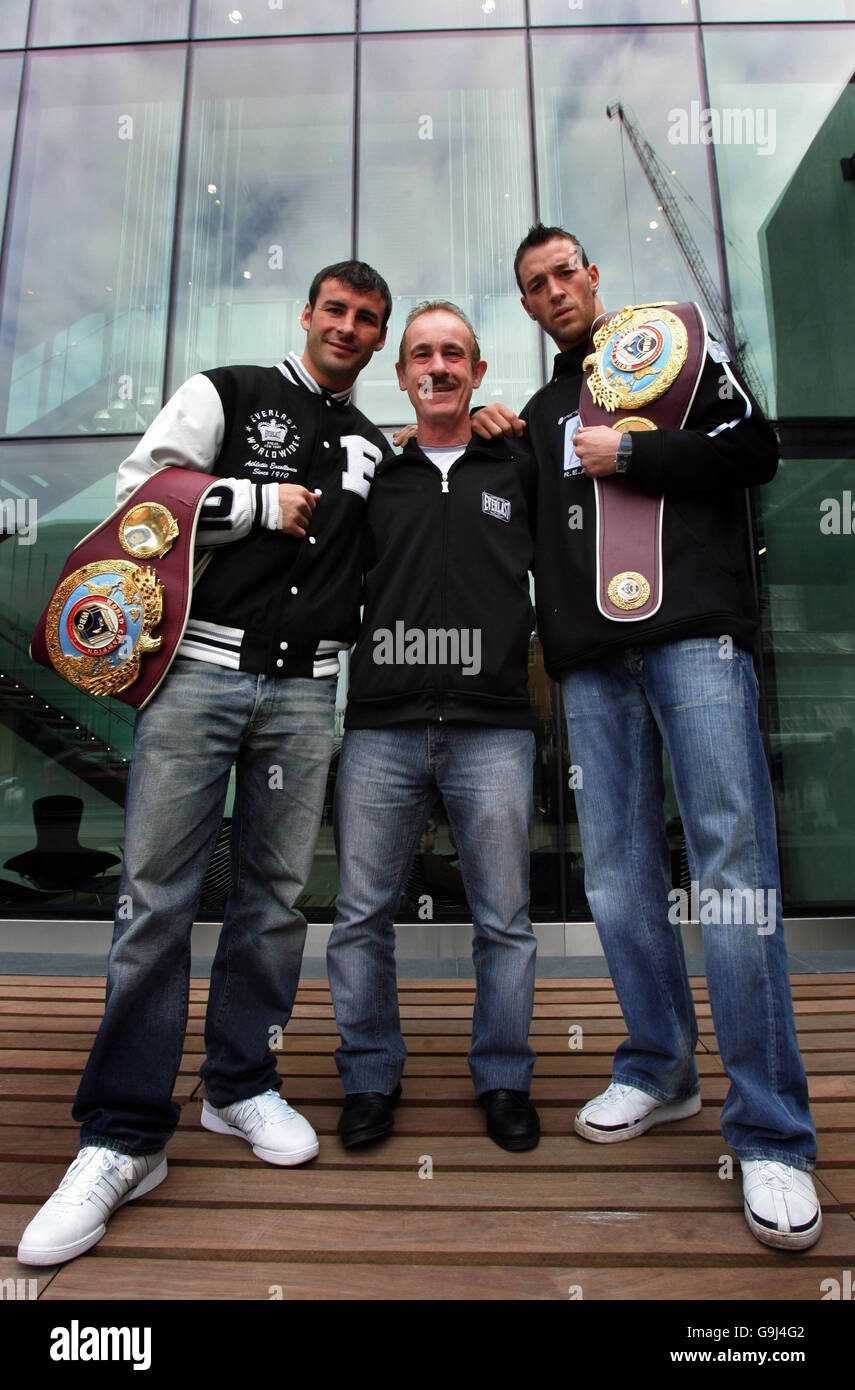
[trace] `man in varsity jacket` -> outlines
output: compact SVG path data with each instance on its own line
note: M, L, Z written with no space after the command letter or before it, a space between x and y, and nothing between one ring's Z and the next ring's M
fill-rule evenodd
M308 876L318 833L332 748L338 651L352 644L359 628L360 545L365 509L375 469L391 449L349 399L356 377L383 345L392 301L385 281L363 262L329 265L314 278L301 322L307 334L305 349L273 367L226 367L194 375L173 396L118 471L117 502L162 466L179 466L215 474L223 480L206 497L196 538L200 564L187 629L166 680L137 718L127 795L124 866L108 972L106 1009L73 1106L81 1128L81 1150L58 1189L28 1226L18 1252L22 1263L50 1265L72 1258L98 1242L115 1207L152 1189L166 1176L165 1146L180 1113L171 1096L182 1052L187 1016L191 926L222 815L232 766L237 770L231 837L232 885L212 971L205 1027L203 1127L247 1140L259 1158L277 1165L303 1164L319 1152L314 1129L279 1096L280 1080L269 1048L270 1030L288 1022L297 988L307 923L295 905Z
M634 402L657 369L657 310L621 321L642 325L601 337L597 363L588 336L603 308L598 298L599 274L574 236L538 224L521 243L514 263L524 308L558 346L552 379L526 406L519 421L505 406L479 412L478 430L525 432L540 467L535 599L547 670L562 683L589 900L629 1031L616 1053L611 1086L579 1110L576 1133L601 1144L631 1139L657 1124L694 1115L701 1106L694 1052L698 1035L680 932L681 909L672 890L663 811L662 748L668 750L687 846L696 911L703 926L707 984L721 1056L732 1085L722 1111L722 1134L741 1159L746 1220L757 1239L774 1246L802 1250L819 1239L822 1217L809 1171L816 1162L816 1139L794 1022L782 921L772 792L757 721L757 684L750 652L758 622L744 489L771 480L777 467L777 440L729 364L725 349L698 333L697 377L684 419L657 428L634 403L623 433L600 421L579 428L583 367L602 374L597 388L605 401L620 396L622 378ZM606 525L636 498L661 499L661 530L643 566L608 565L613 534ZM645 568L659 591L651 595Z
M528 576L533 557L534 464L523 444L473 439L468 415L471 395L486 371L472 327L456 305L434 300L412 311L400 347L398 378L416 410L419 432L376 477L367 511L364 610L360 636L351 660L346 729L336 787L336 834L340 875L336 919L328 950L329 980L342 1042L335 1055L347 1097L338 1130L347 1148L376 1139L390 1130L406 1055L398 1014L393 917L433 801L441 794L459 853L463 880L473 918L476 997L469 1065L491 1138L508 1150L530 1149L539 1142L539 1119L528 1097L534 1054L528 1043L534 988L535 941L529 917L529 834L532 816L533 721L527 686L528 652L533 623Z

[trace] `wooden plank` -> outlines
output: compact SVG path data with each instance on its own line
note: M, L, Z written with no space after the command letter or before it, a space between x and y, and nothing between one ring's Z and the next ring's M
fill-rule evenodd
M296 1207L335 1207L342 1210L376 1206L384 1209L525 1210L732 1210L738 1194L738 1167L734 1181L720 1180L718 1171L637 1173L628 1172L520 1173L435 1172L432 1178L420 1177L419 1171L401 1172L319 1169L315 1165L287 1171L262 1164L252 1170L217 1167L191 1167L172 1164L167 1180L150 1195L153 1205L189 1208L279 1207L283 1201ZM65 1163L0 1163L0 1202L41 1204L54 1191L67 1169ZM841 1206L829 1191L823 1204L824 1210L837 1210Z
M470 1135L431 1134L426 1144L424 1136L403 1133L398 1129L381 1143L345 1151L333 1131L322 1132L317 1114L311 1117L320 1137L320 1152L310 1171L332 1167L352 1171L369 1168L418 1171L426 1154L432 1158L434 1169L500 1171L512 1168L525 1172L554 1171L569 1174L579 1171L656 1172L675 1169L718 1172L727 1149L719 1132L691 1132L694 1120L655 1129L631 1142L596 1146L574 1135L544 1135L536 1149L515 1155L494 1145L484 1134ZM197 1123L178 1128L167 1149L169 1164L220 1165L260 1169L261 1163L247 1144L237 1138L210 1134ZM32 1125L0 1126L0 1159L11 1161L70 1161L78 1150L78 1135L73 1127L39 1127ZM820 1166L823 1173L853 1167L853 1133L833 1132L820 1135Z
M72 1102L76 1093L80 1078L80 1073L57 1073L49 1074L20 1073L13 1075L0 1075L0 1100L48 1099ZM188 1099L198 1084L199 1077L189 1074L178 1078L173 1093L174 1098L180 1105ZM0 1124L2 1121L2 1104L0 1104Z
M98 1246L89 1255L63 1266L42 1297L47 1301L80 1300L265 1300L281 1296L283 1301L523 1301L568 1300L571 1294L586 1301L707 1300L747 1301L816 1300L824 1278L840 1278L839 1264L801 1263L791 1255L786 1266L775 1257L769 1267L733 1268L641 1268L580 1266L568 1263L555 1267L483 1265L386 1265L361 1262L342 1266L327 1263L215 1260L136 1259L102 1254Z
M0 1099L15 1100L20 1102L43 1101L63 1102L69 1111L75 1095L79 1078L68 1074L58 1074L53 1077L27 1074L14 1077L0 1077ZM855 1129L855 1105L845 1101L821 1100L814 1103L814 1118L821 1135L835 1131ZM697 1115L669 1125L657 1127L657 1132L706 1133L719 1133L720 1106L713 1101L707 1101ZM173 1094L176 1102L182 1105L187 1103L198 1084L196 1076L188 1075L179 1079ZM24 1116L24 1123L35 1123L36 1117L32 1107L16 1113ZM4 1115L4 1107L0 1104L0 1128L13 1122L9 1114ZM285 1095L293 1094L286 1078ZM568 1099L567 1103L573 1115L576 1107ZM333 1106L330 1110L334 1119L337 1112Z
M7 1074L27 1072L82 1072L89 1053L89 1048L73 1049L22 1046L16 1049L0 1047L0 1070ZM610 1075L614 1046L593 1045L571 1050L566 1044L561 1052L540 1056L535 1064L536 1075L544 1077L580 1075L601 1076ZM338 1074L332 1049L320 1048L309 1054L275 1050L282 1075L336 1078ZM851 1089L855 1066L855 1053L844 1051L837 1053L806 1053L804 1060L808 1077L839 1077L842 1094L855 1094ZM406 1068L408 1077L469 1076L467 1059L458 1052L419 1054L408 1060ZM193 1039L194 1045L186 1044L180 1067L182 1072L199 1070L204 1053L204 1043ZM699 1075L719 1076L724 1072L719 1054L700 1052L695 1056Z
M553 1171L568 1172L579 1169L643 1171L677 1167L703 1170L718 1169L723 1143L720 1135L665 1136L655 1130L630 1142L600 1147L575 1137L544 1136L536 1149L517 1155L499 1148L482 1134L476 1137L433 1135L428 1149L435 1168L493 1170ZM320 1153L311 1170L331 1166L354 1171L360 1168L420 1169L426 1149L423 1139L396 1132L379 1144L346 1151L332 1132L320 1136ZM76 1129L55 1127L39 1128L31 1120L29 1124L0 1126L0 1158L12 1161L71 1161L79 1147ZM178 1128L167 1149L169 1163L222 1164L258 1168L261 1164L248 1145L233 1137L214 1135L197 1124ZM836 1160L851 1167L852 1137L837 1134L824 1137L823 1161L827 1166Z
M604 1089L611 1077L611 1067L605 1062L598 1068L593 1062L581 1064L578 1074L561 1078L533 1076L531 1095L535 1103L546 1106L580 1106ZM406 1113L409 1105L434 1107L448 1105L470 1108L477 1114L472 1083L468 1078L440 1077L406 1077L405 1102L398 1113ZM287 1099L299 1108L309 1104L341 1104L343 1099L341 1084L337 1078L303 1077L288 1074L286 1065L280 1064L280 1073L287 1081ZM824 1099L837 1101L855 1099L855 1077L829 1076L808 1077L811 1101ZM701 1074L701 1092L704 1102L721 1104L730 1090L730 1081L722 1074Z
M593 1039L586 1039L584 1049L570 1049L567 1045L559 1052L539 1056L535 1064L536 1073L542 1077L581 1074L596 1076L610 1075L615 1048L620 1039L615 1038L605 1047ZM0 1072L11 1073L75 1072L83 1070L89 1053L89 1048L52 1050L47 1047L31 1048L22 1044L18 1049L0 1049ZM273 1050L282 1075L297 1076L339 1077L331 1046L323 1044L310 1053ZM447 1076L470 1076L466 1055L457 1050L445 1053L416 1054L407 1060L406 1071L410 1077ZM199 1069L204 1056L204 1046L201 1040L187 1039L180 1070ZM719 1075L723 1071L720 1059L714 1053L698 1052L697 1064L700 1074ZM853 1070L844 1066L826 1068L809 1066L810 1072Z
M0 1053L0 1067L7 1075L32 1073L43 1074L61 1072L79 1076L86 1063L88 1052L21 1050ZM317 1061L327 1064L308 1073L291 1066L290 1057L274 1053L280 1074L291 1078L295 1096L323 1099L337 1098L343 1093L331 1051ZM426 1073L408 1072L411 1083L411 1098L432 1095L437 1083L445 1084L449 1099L471 1098L472 1086L465 1060L459 1058L458 1076L448 1076L443 1068ZM580 1052L563 1054L569 1079L587 1077L598 1083L612 1078L612 1055ZM540 1096L545 1099L564 1099L561 1076L552 1076L535 1071L535 1087L541 1081ZM700 1075L720 1079L723 1074L720 1059L702 1054L696 1059ZM198 1072L202 1058L201 1052L183 1054L179 1067L179 1074ZM839 1078L839 1086L844 1087L852 1078Z
M0 1260L0 1279L3 1283L3 1290L0 1298L3 1302L18 1301L31 1301L40 1297L55 1275L60 1266L38 1268L21 1265L13 1256L2 1256ZM7 1281L14 1280L14 1287Z
M484 1132L484 1116L466 1082L466 1095L459 1097L457 1104L450 1105L444 1082L434 1094L415 1100L414 1083L408 1082L404 1099L396 1111L395 1126L400 1133L428 1136L447 1134L479 1134ZM532 1093L539 1109L544 1134L571 1134L575 1111L591 1097L590 1077L561 1081L562 1090L552 1102L541 1100L537 1080ZM0 1129L25 1125L47 1127L74 1128L69 1100L33 1099L5 1100L0 1109ZM329 1083L334 1090L326 1103L318 1099L318 1084L314 1078L304 1094L297 1079L290 1078L284 1094L311 1122L319 1134L335 1133L341 1109L342 1097L338 1082ZM710 1111L703 1125L704 1130L717 1130L719 1107L728 1090L728 1083L705 1077L702 1088L705 1109ZM178 1128L197 1125L201 1098L198 1092L194 1099L175 1098L183 1106ZM851 1112L834 1117L836 1129L851 1129ZM814 1117L822 1133L824 1110L818 1109ZM693 1125L693 1120L674 1122L681 1127Z
M855 1206L855 1166L841 1168L827 1169L821 1161L817 1168L816 1174L833 1195L842 1208L852 1210ZM853 1145L853 1160L855 1160L855 1145ZM855 1247L853 1247L853 1258L855 1258Z
M733 1211L705 1213L702 1221L694 1212L659 1212L469 1211L464 1222L457 1213L444 1211L387 1211L379 1207L351 1211L292 1208L284 1197L281 1209L218 1209L215 1221L207 1210L164 1208L143 1197L115 1212L98 1247L100 1253L166 1258L233 1258L237 1252L245 1259L306 1258L339 1262L363 1261L367 1255L389 1263L450 1262L565 1265L570 1254L579 1262L672 1265L690 1265L706 1259L761 1266L775 1259L788 1265L793 1256L761 1246L746 1228L740 1201ZM826 1219L819 1244L799 1254L800 1263L850 1259L855 1226L850 1216L832 1213ZM10 1253L32 1213L32 1205L0 1204L0 1253Z

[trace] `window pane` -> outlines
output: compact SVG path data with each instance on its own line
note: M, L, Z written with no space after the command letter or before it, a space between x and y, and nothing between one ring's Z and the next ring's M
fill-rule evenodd
M742 22L763 20L774 21L817 19L846 19L855 17L855 0L815 0L809 5L803 0L700 0L701 16L703 20Z
M103 917L109 915L116 896L121 862L123 802L134 715L121 704L85 694L54 673L30 661L27 651L30 636L72 547L114 508L115 467L131 446L127 440L0 445L0 487L6 531L15 506L15 529L0 541L0 863L0 915L16 917ZM66 847L62 862L50 850Z
M355 0L313 0L297 4L290 0L198 0L195 13L194 37L223 37L236 38L267 35L352 32L355 28Z
M851 327L855 313L855 277L852 270L852 249L855 244L855 184L843 180L840 159L855 154L855 88L850 81L855 63L855 26L765 26L756 30L722 28L705 32L710 94L710 124L714 135L728 260L733 294L747 337L771 395L777 390L777 415L852 415L855 396L855 364L851 350Z
M31 59L28 96L23 119L19 173L12 206L0 369L0 419L5 434L49 434L139 431L151 419L162 393L163 356L184 59L182 47L35 53Z
M578 235L601 274L601 296L606 309L661 299L692 300L704 298L679 250L678 243L620 120L607 118L606 107L618 100L663 163L664 182L697 247L698 259L720 290L709 186L707 151L700 145L674 145L669 138L674 108L689 110L699 93L695 36L690 30L632 30L603 32L576 31L533 35L535 105L542 218L547 225L558 224Z
M12 155L23 57L16 54L2 54L0 58L0 228L2 228L5 211L9 172Z
M531 0L531 24L536 25L607 25L621 23L659 22L664 23L692 22L696 19L692 0Z
M760 525L765 604L764 639L773 766L785 902L789 911L852 905L855 900L855 626L851 597L855 586L855 470L850 437L840 428L836 442L829 428L788 425L782 429L782 461L773 483L755 493Z
M189 0L145 0L145 4L128 4L126 0L76 0L71 4L66 0L35 0L30 42L35 46L48 45L103 44L127 41L161 40L186 37L188 33Z
M29 9L29 0L4 0L0 10L0 48L23 48L26 41L27 22Z
M302 349L305 339L298 322L313 275L324 265L349 258L351 251L353 41L319 39L238 45L202 45L194 54L172 382L172 389L193 372L234 362L276 362L290 349Z
M497 28L525 25L524 0L432 0L431 5L414 5L411 0L363 0L361 11L361 27L362 31L391 30L415 30Z
M532 218L532 203L523 37L518 35L460 36L366 39L362 46L362 84L359 254L388 278L394 301L388 346L362 375L358 388L359 406L377 423L390 424L409 418L409 403L399 390L393 367L407 311L425 298L447 298L458 304L472 319L489 369L475 402L502 399L519 408L540 382L536 329L523 315L513 276L513 255Z

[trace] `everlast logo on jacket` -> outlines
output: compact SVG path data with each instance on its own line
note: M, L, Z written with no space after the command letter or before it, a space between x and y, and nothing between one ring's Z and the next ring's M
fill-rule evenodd
M485 491L482 495L482 509L486 514L506 522L511 520L511 504L509 500L493 496Z

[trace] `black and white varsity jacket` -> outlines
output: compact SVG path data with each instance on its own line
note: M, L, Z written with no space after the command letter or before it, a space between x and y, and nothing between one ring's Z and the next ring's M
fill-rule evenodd
M729 634L737 645L750 649L759 618L752 575L745 489L771 480L777 470L777 437L728 364L726 352L711 340L686 427L634 433L627 480L651 496L664 496L662 547L663 601L655 615L633 622L612 621L597 606L596 503L593 479L574 474L572 440L577 424L586 344L557 354L551 381L533 396L520 414L527 422L526 436L539 465L535 594L540 638L548 674L559 680L564 671L598 661L623 647Z
M197 572L188 626L176 654L247 672L287 677L326 676L338 673L338 651L351 645L358 633L361 578L361 535L366 504L376 466L394 454L384 437L351 402L350 392L332 393L319 386L294 353L274 367L242 366L219 368L193 376L172 396L118 471L116 498L119 506L141 482L162 467L179 466L219 475L223 481L205 498L195 544L205 551ZM279 530L278 484L297 483L320 494L306 537L299 539Z
M364 611L360 636L351 660L346 729L377 728L408 721L464 722L509 727L531 727L534 719L527 685L529 644L535 619L529 589L536 501L535 463L523 439L483 440L474 436L445 479L413 440L380 471L373 487L366 517Z

